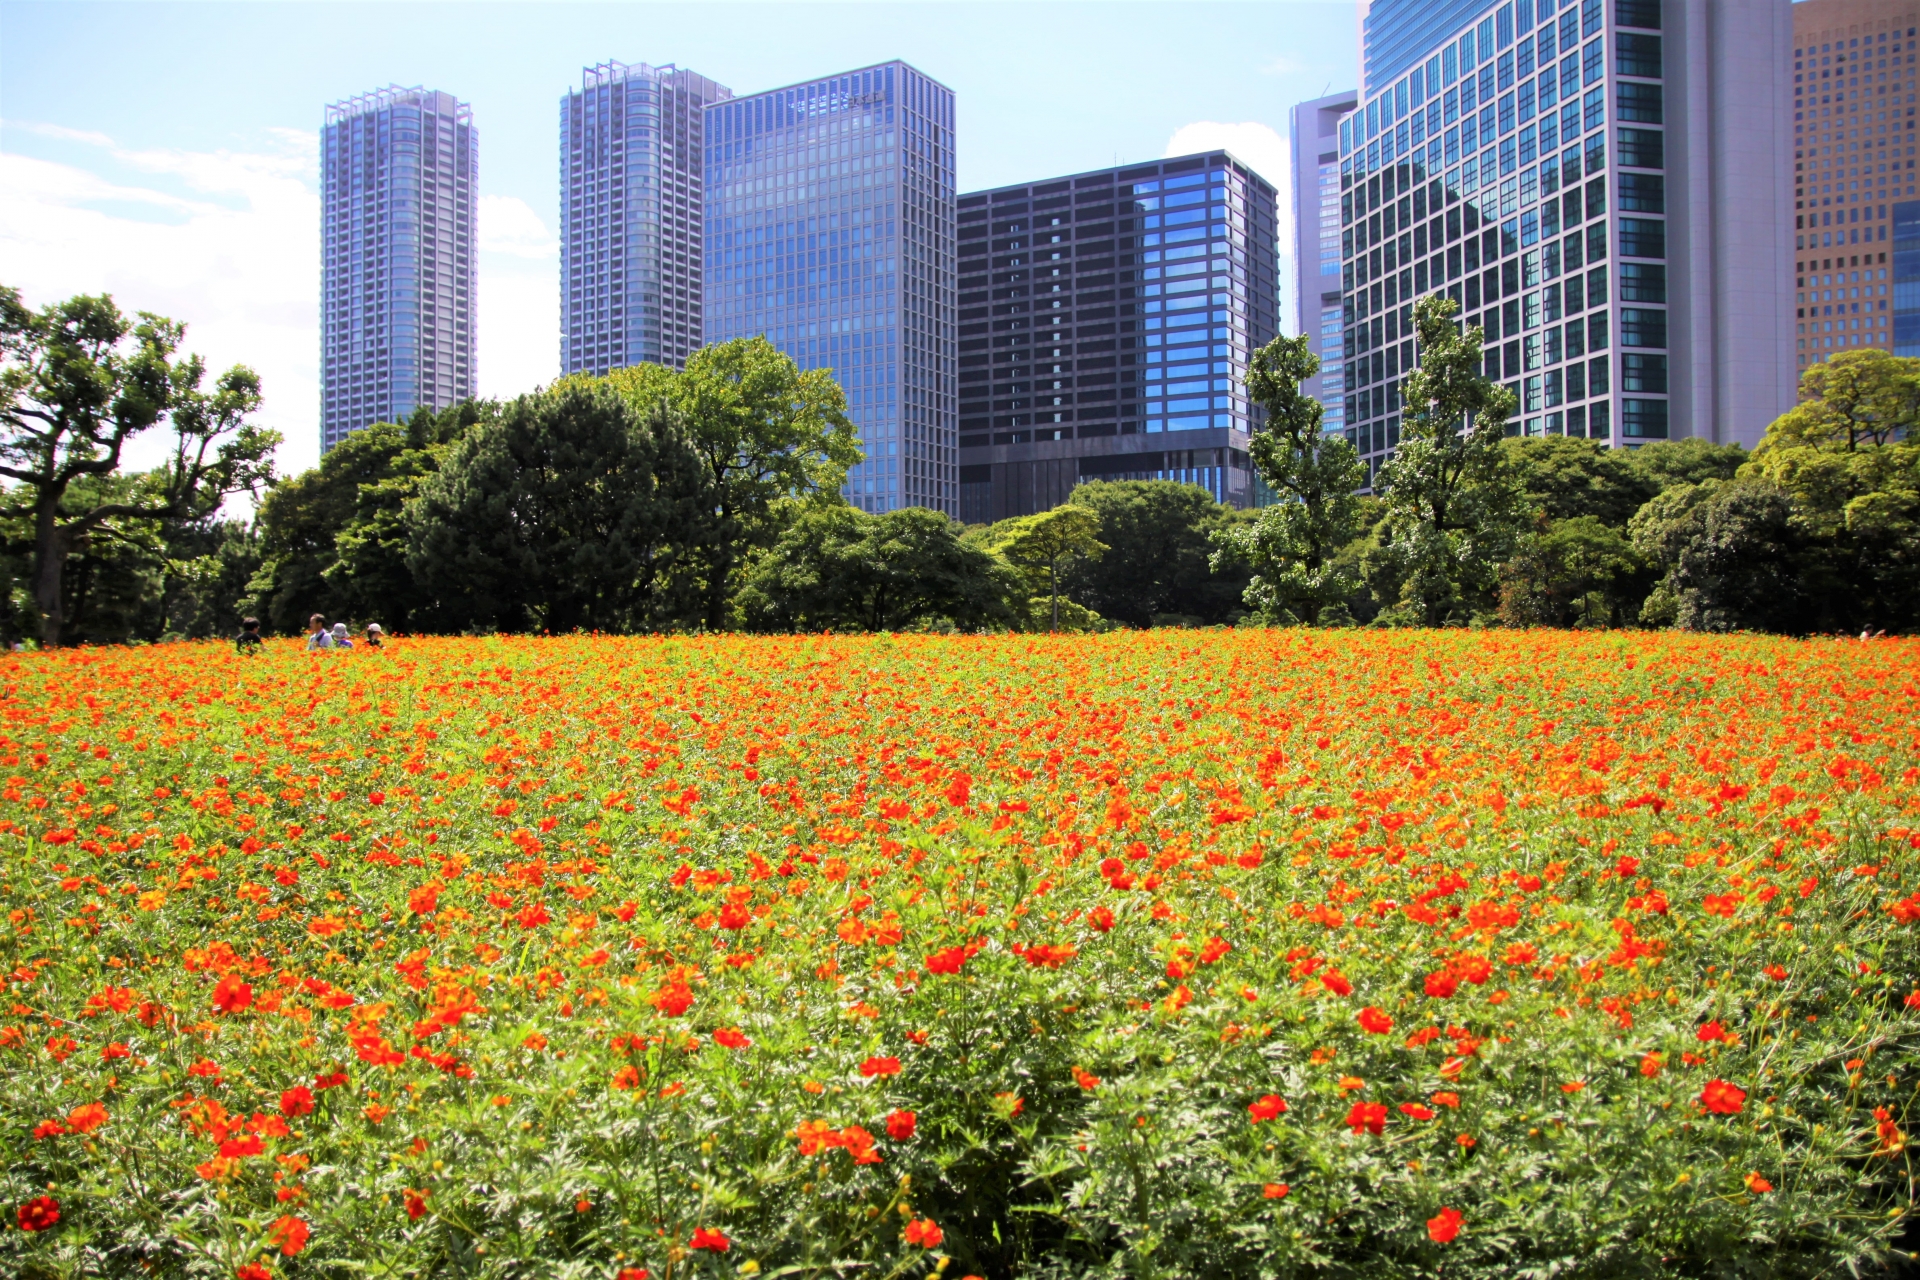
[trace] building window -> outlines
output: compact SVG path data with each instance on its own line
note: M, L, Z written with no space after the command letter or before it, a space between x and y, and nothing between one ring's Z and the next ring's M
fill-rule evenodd
M1621 389L1626 392L1666 394L1668 390L1668 358L1665 354L1642 352L1623 352L1621 366Z
M1623 434L1629 438L1646 439L1666 439L1669 433L1668 422L1668 402L1664 400L1625 398L1622 402L1622 418Z
M1633 168L1664 169L1664 133L1660 131L1629 128L1622 127L1619 131L1618 142L1619 146L1618 159L1620 165Z
M1661 40L1659 36L1621 32L1616 34L1616 71L1622 75L1659 79L1662 75L1662 61Z
M1634 308L1623 308L1621 312L1620 338L1622 347L1663 348L1667 347L1667 314L1665 310Z
M1624 172L1618 175L1617 183L1620 210L1627 212L1664 213L1664 177L1659 174Z
M1665 258L1665 223L1659 220L1622 218L1620 222L1620 252L1623 257Z
M1662 85L1623 81L1617 85L1618 118L1623 121L1658 124L1663 123Z
M1667 303L1666 266L1660 263L1624 262L1619 265L1620 295L1621 301Z

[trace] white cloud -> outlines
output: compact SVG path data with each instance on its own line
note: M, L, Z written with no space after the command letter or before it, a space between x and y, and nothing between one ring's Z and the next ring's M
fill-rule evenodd
M81 293L108 292L125 312L153 311L188 323L186 349L203 355L214 372L240 362L262 377L265 402L257 421L284 434L277 465L284 474L302 470L318 462L319 232L315 133L271 130L264 150L206 152L120 149L109 136L9 119L5 128L75 144L65 163L0 152L0 281L18 287L30 305L41 306ZM521 199L483 196L479 207L478 366L480 395L511 397L552 380L559 371L557 241L542 219ZM156 436L128 457L132 466L153 465L162 442ZM152 184L103 176L152 174Z
M1199 121L1182 126L1170 137L1163 154L1169 157L1220 149L1229 151L1277 189L1279 204L1279 240L1283 250L1290 249L1293 232L1290 145L1287 139L1269 125L1257 122L1226 123L1211 121Z
M480 249L524 258L544 260L553 258L557 252L557 240L537 213L524 201L516 197L482 195L479 199L477 236Z
M123 151L102 135L9 120L7 127L101 150L101 166L152 174L163 180L150 187L111 181L92 170L83 152L72 165L0 152L0 278L19 288L30 305L42 306L82 292L109 292L124 311L154 311L188 323L187 349L204 356L213 372L239 362L253 367L262 378L266 404L257 420L284 433L281 469L300 469L317 459L317 346L318 204L314 185L316 141L312 134L276 130L264 152ZM135 466L151 464L144 450L129 459Z

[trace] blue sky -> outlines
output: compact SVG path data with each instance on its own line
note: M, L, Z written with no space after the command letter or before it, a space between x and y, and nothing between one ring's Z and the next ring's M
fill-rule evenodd
M959 179L962 191L1226 144L1280 183L1289 106L1356 80L1355 10L1350 3L937 3L749 4L513 3L0 3L0 280L20 286L36 304L82 290L111 289L123 306L158 310L189 322L191 343L217 362L254 363L268 383L265 419L289 435L282 466L309 466L316 455L317 219L311 158L324 103L391 82L445 89L472 103L481 139L481 390L500 396L531 388L557 369L557 277L552 237L557 199L557 102L586 64L610 59L680 64L746 93L900 56L957 91Z

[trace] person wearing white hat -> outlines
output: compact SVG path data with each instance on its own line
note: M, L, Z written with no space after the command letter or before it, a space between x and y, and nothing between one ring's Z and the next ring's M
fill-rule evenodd
M365 629L363 642L367 648L375 650L383 648L384 642L384 634L380 625L376 622L369 622Z
M348 625L343 622L336 622L332 628L332 647L339 649L352 649L354 645L350 637Z

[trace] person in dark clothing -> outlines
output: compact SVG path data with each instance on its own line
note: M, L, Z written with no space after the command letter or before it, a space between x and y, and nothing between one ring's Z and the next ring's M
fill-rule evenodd
M260 624L257 618L250 616L242 619L241 630L235 641L237 651L243 655L255 655L263 650L263 641L260 632Z

